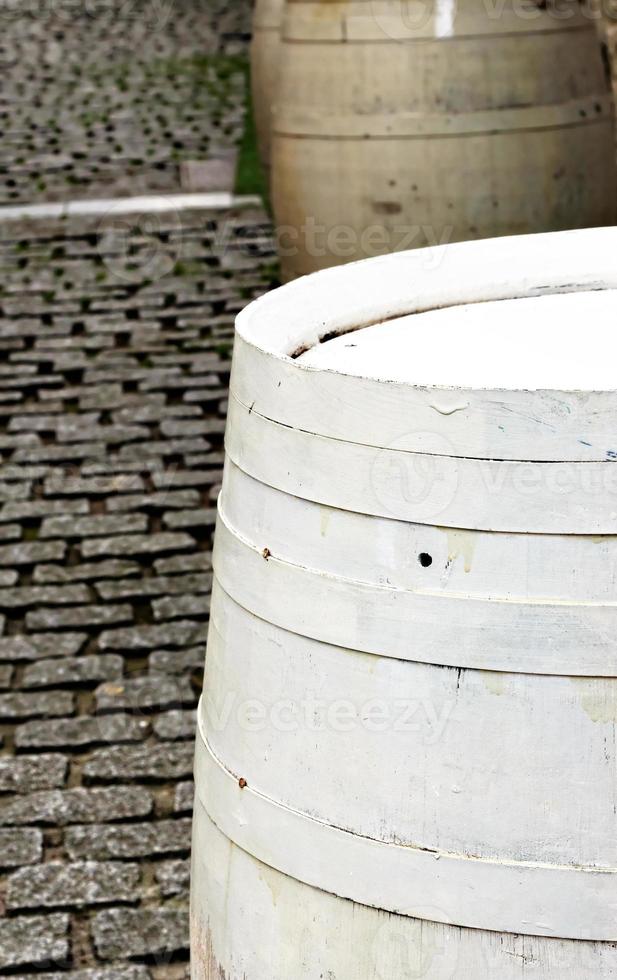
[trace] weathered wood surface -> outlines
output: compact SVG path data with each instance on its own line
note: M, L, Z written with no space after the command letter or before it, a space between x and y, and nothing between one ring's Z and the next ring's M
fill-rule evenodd
M247 785L241 788L242 773L232 773L212 752L200 734L197 741L196 772L199 795L206 800L211 819L231 841L271 867L339 897L414 918L425 916L427 906L432 909L431 920L500 932L614 942L617 937L617 869L597 869L500 859L483 859L385 842L336 827L279 803Z
M237 466L260 481L292 495L340 509L417 523L435 524L455 528L513 532L604 535L617 533L617 468L614 462L535 462L473 459L381 448L329 439L273 422L239 404L232 395L230 399L225 451Z
M514 598L498 600L390 589L338 578L269 557L266 562L261 550L242 541L219 519L214 562L221 584L252 612L291 631L328 642L399 659L504 671L526 671L538 673L616 674L617 605L560 600L528 602Z
M201 729L214 755L232 772L246 777L252 790L327 824L382 842L483 860L561 865L576 868L617 869L617 793L614 783L615 750L610 741L617 716L617 678L560 677L460 669L402 661L317 642L281 629L244 610L217 585L215 589L205 691L200 709Z
M610 85L594 23L587 10L574 2L559 6L509 3L492 7L473 2L413 4L366 0L338 3L297 0L286 5L282 28L279 87L273 120L273 202L278 226L289 231L281 240L282 267L287 278L371 255L410 247L409 234L415 229L414 246L512 234L611 224L615 218L613 130Z
M224 519L234 533L261 554L266 547L272 558L319 573L382 588L399 589L438 596L528 602L611 604L617 596L617 536L518 534L469 531L383 519L319 505L279 491L247 476L228 459L224 473L222 507Z
M612 977L617 969L617 801L614 784L617 736L617 454L614 449L617 389L610 375L617 293L613 259L616 229L450 247L443 252L412 253L321 274L262 299L239 317L226 442L227 456L213 561L216 578L197 749L198 815L194 832L193 969L235 980L313 979L315 969L338 980L425 975L435 980L463 977ZM392 968L393 945L379 931L390 912L406 959ZM329 951L311 954L313 924L329 916ZM259 927L238 933L249 907ZM364 937L349 950L361 919ZM282 894L295 905L283 915ZM212 846L207 870L202 848Z
M429 978L433 980L520 980L528 975L536 980L608 980L617 976L617 948L614 944L550 939L459 928L428 920L436 913L427 904L423 909L427 919L403 917L348 901L303 884L265 865L232 843L214 825L197 799L193 856L193 879L203 883L203 888L193 896L193 975L196 980L241 980L310 980L322 976L332 980L392 980L402 978Z
M284 0L257 0L254 11L253 22L253 37L251 47L251 74L252 102L260 154L262 162L268 171L270 163L271 127L272 123L272 108L278 85L278 72L280 41L280 31Z
M266 418L311 433L350 442L405 451L496 460L540 461L603 461L613 458L616 449L614 420L617 407L615 385L606 385L605 360L600 349L589 360L599 373L589 390L530 388L528 377L513 376L506 387L452 388L435 381L430 385L407 383L353 373L353 364L344 372L315 368L295 353L319 347L321 338L348 334L370 325L432 310L517 298L550 297L583 291L587 294L617 290L617 271L613 258L617 248L617 230L610 228L554 235L520 237L415 251L324 272L318 279L299 280L247 307L238 318L231 387L239 402ZM421 357L424 333L418 331L416 357ZM499 309L495 309L495 330L499 332ZM587 331L589 317L581 319ZM590 305L599 302L589 294Z

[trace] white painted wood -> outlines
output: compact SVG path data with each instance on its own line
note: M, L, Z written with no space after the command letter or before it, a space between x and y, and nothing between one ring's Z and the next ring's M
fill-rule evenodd
M394 319L315 346L299 357L302 363L351 375L424 387L437 384L441 387L486 389L491 388L536 390L547 388L560 390L579 389L595 391L609 389L616 383L613 364L617 357L617 289L598 292L583 291L576 293L467 304ZM584 346L581 330L584 323Z
M287 630L332 644L394 658L447 666L534 673L617 676L617 604L480 599L462 595L445 595L377 587L325 574L284 562L274 556L264 559L262 551L240 538L219 518L214 549L213 565L223 588L247 610Z
M599 536L495 533L462 530L390 520L324 506L279 491L248 476L228 459L225 467L221 503L228 526L260 552L267 548L273 557L329 575L373 585L446 596L465 596L478 599L555 601L561 603L613 603L617 598L617 536ZM430 556L431 566L421 565L420 556Z
M617 977L617 799L615 787L617 708L617 385L611 385L617 228L409 253L325 273L266 296L239 316L226 444L227 458L214 553L215 585L197 751L192 940L194 977L233 980L315 980L316 976L363 980L427 976L432 980ZM534 346L536 361L528 366L525 349Z
M421 524L436 524L453 528L535 533L604 535L617 533L617 467L614 462L566 462L542 463L476 459L400 451L397 447L378 448L326 438L271 421L230 396L225 448L234 463L257 480L287 493L331 507Z
M379 842L332 826L281 805L252 789L250 784L241 787L242 773L232 773L214 756L198 732L196 755L197 792L211 819L230 840L262 862L305 883L353 901L416 918L422 918L430 908L430 920L452 922L467 927L544 936L614 942L617 938L617 869L595 870L512 861L485 860Z
M401 450L492 459L552 461L611 460L616 452L614 423L617 401L615 386L606 391L524 390L511 378L508 389L455 389L383 381L308 367L290 355L316 346L322 336L348 333L366 326L423 311L512 298L617 288L617 273L612 258L617 248L617 228L477 242L409 252L335 269L293 283L254 302L238 316L232 387L239 401L269 419L332 438L374 446L395 446ZM425 337L417 335L419 350Z
M268 867L228 841L210 820L200 801L196 800L192 879L200 885L193 893L192 928L195 939L192 958L192 980L241 980L314 980L317 976L333 980L483 980L519 980L527 974L535 980L608 980L617 976L617 947L610 944L520 936L457 928L428 921L397 916L345 900L303 884Z
M385 256L335 269L324 270L317 275L289 284L249 304L237 317L237 331L248 343L279 358L290 357L297 349L315 346L324 334L342 333L409 314L472 303L592 290L617 289L617 274L611 253L617 241L617 228L598 228L541 235L531 235L446 245Z
M201 729L215 756L232 772L243 775L255 792L322 822L379 841L485 859L590 868L617 868L616 764L617 678L608 679L510 674L442 667L394 660L320 643L280 629L240 608L217 584L214 591L203 697L199 710Z
M545 461L611 460L617 450L613 421L617 406L617 392L512 391L453 389L415 386L394 382L385 383L307 366L302 359L278 358L247 343L237 333L231 388L238 400L263 416L306 431L360 444L393 446L403 451L453 455L459 457Z

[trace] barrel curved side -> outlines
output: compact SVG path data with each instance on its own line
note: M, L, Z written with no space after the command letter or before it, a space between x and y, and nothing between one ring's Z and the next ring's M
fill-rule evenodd
M433 980L455 980L467 976L479 980L519 980L523 963L532 964L536 980L561 980L570 976L580 980L611 980L617 972L617 949L614 944L552 939L470 930L419 919L406 918L363 906L301 883L269 867L229 841L213 823L197 797L192 865L191 966L193 980L314 980L315 976L329 976L336 980L390 980L394 977L429 977Z

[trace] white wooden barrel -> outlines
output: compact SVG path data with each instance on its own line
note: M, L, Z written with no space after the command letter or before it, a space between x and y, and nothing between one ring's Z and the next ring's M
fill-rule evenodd
M528 974L543 980L617 977L617 387L612 366L617 345L617 228L483 241L404 253L331 270L291 284L253 303L238 317L226 445L227 456L214 555L215 583L197 742L192 894L192 966L194 980L314 980L321 977L367 980L402 978L513 980Z
M270 155L272 110L277 88L281 24L284 4L284 0L256 0L253 18L253 36L251 46L251 86L253 107L260 157L267 170L270 165Z
M273 116L272 189L283 273L286 280L322 268L388 252L464 240L613 224L616 218L613 118L610 84L592 14L580 0L509 0L481 3L476 0L288 0L283 17L279 81Z

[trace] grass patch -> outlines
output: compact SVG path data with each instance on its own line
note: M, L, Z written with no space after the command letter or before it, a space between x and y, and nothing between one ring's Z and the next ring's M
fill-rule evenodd
M211 122L223 123L226 114L238 97L239 88L243 90L245 109L244 126L242 138L238 148L239 152L235 178L234 192L239 195L259 195L269 209L269 194L267 178L260 161L252 103L249 60L241 55L194 55L186 59L171 58L162 59L149 66L154 78L159 82L187 78L195 96L196 111L200 110L200 92L206 92L214 101L216 105L208 104L207 109ZM172 154L173 159L182 160L188 155L183 148L176 147ZM161 125L167 125L166 118L160 114L157 118Z
M235 179L234 191L237 195L260 196L269 210L270 206L268 180L260 159L253 109L249 59L238 55L233 56L206 56L196 61L203 72L207 68L215 74L216 80L214 85L210 76L209 82L210 92L215 92L219 96L221 108L225 106L227 100L231 99L231 85L234 78L241 76L243 80L245 110L243 136L240 144Z

